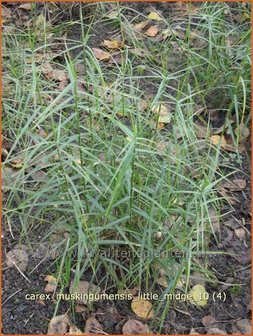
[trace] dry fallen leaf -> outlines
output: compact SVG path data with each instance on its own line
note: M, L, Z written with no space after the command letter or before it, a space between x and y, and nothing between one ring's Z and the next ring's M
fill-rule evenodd
M170 146L170 143L167 141L161 141L157 143L156 145L157 151L158 149L159 154L163 154Z
M14 187L20 178L20 174L19 171L12 169L14 168L7 167L3 167L2 170L2 182L1 186L2 190L4 193L12 189L13 185Z
M210 315L206 315L208 316L204 316L201 320L202 324L206 327L209 327L214 326L214 325L216 322L215 318Z
M36 19L35 23L36 27L40 28L43 27L46 21L46 19L43 13L41 13Z
M112 20L118 18L119 14L119 11L117 10L114 10L110 11L110 12L106 14L106 17Z
M103 334L103 330L101 325L97 320L95 317L90 317L86 322L85 329L84 333L87 334L98 334L102 332Z
M162 122L158 122L156 126L157 129L161 130L165 129L165 123Z
M149 105L149 100L147 99L141 99L138 103L138 109L142 112L146 111Z
M110 57L111 57L109 53L101 49L97 48L92 48L93 52L94 52L95 56L98 60L105 61L109 61Z
M7 8L4 6L2 6L2 18L6 19L11 17L11 11Z
M150 12L148 16L148 19L158 21L162 21L162 19L160 15L156 12Z
M47 294L48 293L54 292L57 287L57 280L54 276L48 275L46 276L44 281L48 282L44 290Z
M236 127L235 132L238 137L239 135L240 142L245 142L248 138L250 135L250 131L244 124L240 124L240 126Z
M101 45L109 49L119 49L123 47L124 47L124 43L122 41L116 40L104 40Z
M49 63L44 63L42 67L42 72L45 76L47 79L51 80L55 80L57 81L66 83L68 79L68 77L66 73L62 70L52 68L54 67Z
M190 42L191 46L198 49L202 49L206 47L208 45L208 41L204 38L200 32L196 30L192 30L189 35Z
M110 324L115 325L121 321L122 321L122 316L118 313L117 309L113 306L105 306L103 309L99 308L97 310L95 314L97 315L95 316L103 316L103 320L106 321L104 320L110 321Z
M199 284L198 284L194 286L193 287L190 292L190 294L192 297L192 299L190 299L190 302L198 306L204 306L206 305L208 300L206 298L207 293L205 288L203 285Z
M244 228L238 228L234 230L236 237L240 239L240 240L244 240L245 236L246 236L246 232Z
M6 262L8 267L14 267L16 266L21 272L25 272L28 264L28 255L25 247L19 246L21 247L16 247L12 250L7 253L6 256Z
M146 57L146 56L148 57L152 55L147 49L137 48L131 48L133 49L129 49L130 53L136 56L142 57Z
M148 326L147 325L140 322L132 319L132 320L127 321L123 326L122 330L123 334L148 334L149 332Z
M207 334L222 335L226 335L228 334L224 331L216 327L211 327L213 328L207 328Z
M71 323L69 330L68 334L67 332L66 334L73 335L84 335L84 333L73 324Z
M38 132L39 136L40 136L45 139L48 135L47 133L43 128L39 127L38 130Z
M60 315L52 318L49 324L47 334L66 334L71 324L71 323L68 316L66 315Z
M236 152L237 154L237 152L241 153L245 151L246 149L245 145L243 143L239 143L238 145L235 144L233 138L232 139L231 135L226 135L226 145L224 149L227 151L232 152Z
M251 321L247 319L243 319L238 321L237 320L236 325L239 329L242 334L251 335L252 335L252 330Z
M216 146L221 146L224 150L226 147L226 140L224 136L222 135L223 136L217 135L213 135L209 138L212 143Z
M197 123L193 125L193 129L197 137L201 139L203 138L204 139L209 136L210 132L210 129L206 127L208 126L206 126L201 124L197 124Z
M190 331L189 335L200 335L193 327Z
M232 205L235 205L236 204L238 200L233 196L229 192L228 194L227 189L225 189L222 185L218 185L217 188L218 192L223 196L226 201Z
M152 304L149 301L145 300L141 300L137 298L139 297L134 297L131 304L131 307L133 311L137 316L141 318L150 319L154 317L154 313L152 308Z
M220 185L224 188L229 190L230 191L240 191L246 188L247 184L245 180L241 179L235 179L231 181L225 181Z
M13 159L10 161L10 165L12 168L19 169L23 167L23 159L21 158L14 158L16 159Z
M28 2L30 3L25 3L21 4L18 8L24 9L27 10L31 10L32 8L32 3Z
M128 295L132 295L133 296L137 295L137 294L139 290L139 288L138 287L134 287L129 289L118 290L118 294L123 294L127 297Z
M160 116L158 118L158 123L170 123L171 119L171 115L172 116L168 106L163 104L160 104L153 106L152 111Z
M75 312L77 313L81 313L89 311L88 310L88 309L85 305L77 304L75 307Z
M193 6L190 2L189 4L182 2L176 2L174 3L174 7L173 9L178 13L176 14L185 15L193 15L198 13L199 9L200 8Z
M147 26L149 22L147 19L146 21L142 21L138 23L133 26L134 30L138 32L145 28Z
M93 294L95 297L95 294L99 294L101 292L101 288L91 283L84 281L79 281L79 283L74 288L74 280L72 280L70 285L70 289L69 290L71 294L79 295L80 293L83 297L86 294ZM87 301L84 297L81 299L76 301L77 303L86 304L88 303L88 299ZM97 298L96 300L94 296L94 301L97 301Z
M212 228L214 233L219 232L220 230L219 216L217 216L217 214L215 210L211 208L210 210L209 208L209 216Z
M161 276L163 277L159 277L156 281L156 283L160 285L165 288L168 288L168 281L165 276Z
M156 26L152 26L150 27L146 30L145 35L149 36L150 37L155 37L158 33L158 28Z

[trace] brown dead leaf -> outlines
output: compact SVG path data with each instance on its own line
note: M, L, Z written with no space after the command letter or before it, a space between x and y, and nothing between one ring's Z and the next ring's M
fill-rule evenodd
M75 308L75 312L77 313L81 313L89 311L88 310L88 309L85 305L77 304Z
M154 317L154 313L152 308L152 304L149 301L145 300L138 299L138 297L134 297L131 304L131 307L133 311L137 316L141 318L150 319Z
M168 288L168 281L165 276L160 276L162 277L159 277L156 281L157 284L165 288Z
M3 19L7 19L11 17L11 11L7 8L4 6L2 6L2 17Z
M75 67L75 69L79 76L80 75L84 75L86 71L86 69L84 65L79 63L79 65L78 63Z
M44 300L39 299L37 302L39 304L43 306L46 306L46 304Z
M212 134L217 135L218 135L224 132L225 129L226 131L226 125L225 124L223 125L218 128L216 128L212 129Z
M88 300L84 298L84 295L87 294L93 294L95 297L95 294L99 294L101 292L101 288L93 284L86 281L79 281L79 283L74 288L74 280L72 280L70 286L69 292L78 296L79 295L81 294L83 297L83 299L78 300L75 302L82 304L87 304L88 302ZM97 298L96 300L94 296L94 301L97 301Z
M71 323L69 330L68 334L67 332L66 334L73 335L84 335L84 333L73 324Z
M237 153L237 152L241 153L245 152L246 148L244 144L240 143L237 147L233 142L232 137L230 137L226 136L226 139L227 143L224 149L229 152L232 152Z
M108 49L120 49L124 47L124 43L122 41L116 40L105 40L100 44L103 46L107 48Z
M150 12L148 16L148 19L156 21L161 21L163 20L160 15L156 12L152 11L154 12Z
M205 287L201 284L197 284L193 286L190 292L192 299L188 300L193 304L202 307L208 304L208 300L206 297L206 292L207 294Z
M231 181L226 181L222 182L221 186L226 189L230 191L240 191L246 188L247 184L245 180L241 179L235 179Z
M198 13L199 9L190 3L188 4L184 2L176 2L172 5L174 6L173 9L176 13L176 14L181 15L193 15Z
M190 33L189 37L191 46L199 50L203 49L204 48L208 45L208 41L202 36L201 32L200 32L196 30L192 30Z
M133 287L133 288L121 290L118 290L118 294L124 294L127 299L128 294L129 295L136 296L139 290L139 288L137 287Z
M95 56L98 60L105 61L109 61L109 60L111 56L109 53L101 49L97 48L92 48L93 52L94 52Z
M38 130L38 132L39 136L40 136L45 139L48 135L47 133L43 128L39 127Z
M23 167L23 160L24 159L20 158L16 157L18 158L13 159L10 161L10 165L12 168L19 169Z
M209 208L209 216L212 228L213 228L213 232L215 233L220 231L220 226L219 217L216 212L212 207L210 210Z
M133 26L134 30L138 32L145 28L149 23L149 20L145 20L147 21L142 21L138 23Z
M213 135L209 138L213 145L214 144L216 146L221 146L221 148L225 149L226 147L226 143L227 145L225 137L222 135L223 136L217 135Z
M210 134L210 129L205 126L205 125L195 123L193 128L195 133L198 138L203 139L207 138Z
M189 335L200 335L193 327L190 331Z
M64 71L60 70L55 70L54 72L55 76L54 74L55 78L53 78L61 82L67 82L68 78L67 74Z
M170 144L169 142L165 141L161 141L157 143L156 146L157 149L160 154L164 153L169 148Z
M54 276L50 275L48 275L46 276L44 281L48 282L44 290L47 293L51 293L55 291L57 287L57 280Z
M28 262L28 255L26 251L27 249L20 245L20 247L16 247L12 250L7 253L6 256L6 262L8 267L17 267L21 272L25 272L27 268Z
M119 11L117 10L111 10L110 12L106 14L106 17L112 20L118 18L119 14Z
M222 186L223 185L219 185L218 184L217 189L222 196L226 199L226 201L232 205L235 205L238 201L235 197L231 195L232 194L228 192L227 189Z
M202 324L206 327L210 327L215 325L216 321L215 318L210 315L206 315L208 316L204 316L201 320Z
M224 331L216 327L210 327L212 328L207 328L207 334L208 334L223 335L221 334L226 335L228 334Z
M252 330L251 321L247 319L243 319L238 321L237 320L236 325L242 334L248 335L252 335Z
M67 85L69 83L66 81L61 81L58 87L58 88L61 92Z
M240 240L244 240L246 235L246 232L244 228L238 228L234 230L236 237L240 239Z
M43 27L46 21L46 19L43 13L44 12L41 12L36 19L35 22L36 27L40 27L39 28Z
M111 57L109 61L109 64L118 65L116 64L120 65L124 64L124 60L125 60L124 56L121 54L113 54L115 55L111 55Z
M158 123L164 123L162 124L170 123L172 115L168 106L164 104L155 104L157 105L153 106L152 110L154 113L159 115L158 119Z
M144 57L148 57L152 55L147 49L137 48L131 48L133 49L129 49L129 52L135 56Z
M32 3L28 2L30 3L25 3L21 4L18 8L24 9L27 10L31 10L32 8Z
M242 221L234 218L231 218L225 222L224 221L224 225L229 227L230 228L234 230L235 229L242 227L243 223L242 225Z
M95 314L98 316L103 316L103 320L104 320L111 321L109 322L113 325L116 325L118 322L122 320L122 316L120 315L115 307L116 306L108 306L103 309L99 308L98 308Z
M51 80L55 80L57 81L66 83L68 79L68 77L66 73L62 70L52 68L54 67L49 63L44 63L42 67L42 72L47 79Z
M152 26L150 27L146 30L145 35L146 35L150 37L154 37L158 34L158 30L157 26Z
M8 167L3 167L2 170L2 182L1 186L2 190L4 193L12 189L13 185L14 187L20 178L20 176L19 171L12 169L14 168Z
M145 99L141 99L138 103L138 109L142 112L146 111L149 105L149 100Z
M122 330L123 334L147 334L149 333L149 329L147 325L140 322L136 320L130 319L132 320L127 321L123 326Z
M86 322L85 329L84 333L87 334L100 334L100 333L104 334L101 324L99 323L95 317L90 317Z
M165 123L161 122L159 122L157 123L155 128L159 129L160 130L166 129L165 128Z
M60 315L52 318L49 324L47 334L66 334L71 324L69 317L66 315Z
M249 137L250 135L250 131L244 124L240 124L240 126L236 127L235 132L236 134L239 138L240 139L240 143L244 143Z

